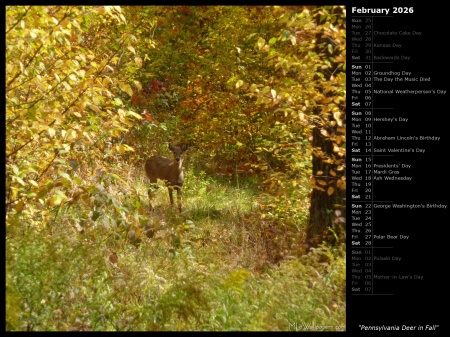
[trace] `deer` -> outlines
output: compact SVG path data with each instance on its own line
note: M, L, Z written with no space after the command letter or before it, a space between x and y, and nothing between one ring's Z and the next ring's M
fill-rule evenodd
M186 151L189 145L185 144L179 144L176 146L169 142L169 148L175 158L172 160L168 158L157 155L146 160L144 168L147 176L152 184L156 183L158 179L163 180L168 188L171 206L173 207L174 202L173 199L173 189L177 190L178 208L181 214L181 191L184 181L184 173L182 165L183 160L182 157L182 153ZM152 203L152 192L150 187L148 192L150 207L150 211L155 211Z

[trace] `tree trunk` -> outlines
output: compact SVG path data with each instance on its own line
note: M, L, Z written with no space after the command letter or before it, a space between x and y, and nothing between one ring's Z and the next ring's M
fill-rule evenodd
M319 106L314 109L315 127L312 133L313 137L312 144L312 167L315 180L315 187L311 193L310 220L307 235L310 243L315 244L324 240L331 243L335 243L336 239L345 240L345 178L346 174L345 163L345 121L345 102L339 102L338 107L343 114L339 123L330 112L322 113ZM331 67L322 71L326 80L330 81L345 70L332 60L340 54L339 48L335 48L330 52L326 46L332 41L321 32L316 37L316 53L328 55ZM342 8L336 6L328 10L331 15L342 15ZM325 96L332 97L336 94L332 91L328 91ZM336 147L344 150L335 151ZM317 17L318 25L321 17Z
M308 239L313 242L318 242L324 239L330 242L334 242L337 237L328 231L332 228L336 235L340 235L342 230L345 230L345 226L342 226L342 221L336 222L337 216L335 212L339 210L345 215L345 190L338 188L333 188L334 192L330 195L327 193L329 186L335 186L334 182L338 179L345 176L345 170L340 172L336 170L336 164L324 164L323 159L323 155L328 158L333 158L332 148L333 150L333 144L329 139L325 139L320 133L320 128L316 127L313 131L313 148L318 150L313 151L312 166L316 181L319 179L326 182L326 185L315 184L324 191L314 188L311 195L310 216L310 221L308 229ZM335 173L339 172L337 176L332 175L330 169ZM316 173L321 171L324 173L319 176Z

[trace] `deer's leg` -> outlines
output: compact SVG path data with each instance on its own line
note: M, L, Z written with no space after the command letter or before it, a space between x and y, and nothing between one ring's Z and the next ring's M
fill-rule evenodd
M154 211L153 198L153 191L155 188L156 179L150 179L150 185L148 191L149 202L150 210L151 211L153 212Z
M152 188L151 186L148 190L148 194L149 200L150 211L154 211L154 209L152 199Z
M174 187L170 186L168 187L170 200L171 205L172 207L174 203L173 198L173 188Z
M178 187L177 190L178 207L180 214L181 212L181 188Z

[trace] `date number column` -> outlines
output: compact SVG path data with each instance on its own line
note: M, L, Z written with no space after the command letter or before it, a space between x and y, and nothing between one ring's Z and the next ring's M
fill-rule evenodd
M372 87L372 42L373 34L372 17L362 16L351 19L351 51L350 55L351 67L351 84L350 99L351 105L350 128L351 147L350 156L350 170L351 174L350 183L350 243L349 247L350 253L350 282L352 295L368 295L373 294L373 269L372 206L372 159L372 100L373 96Z

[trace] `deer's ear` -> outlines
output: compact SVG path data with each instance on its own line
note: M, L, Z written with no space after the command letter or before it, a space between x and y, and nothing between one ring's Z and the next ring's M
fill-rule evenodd
M172 152L174 149L174 147L172 143L170 141L169 146L169 148Z
M187 150L188 146L188 144L182 144L181 147L181 149L183 152Z

